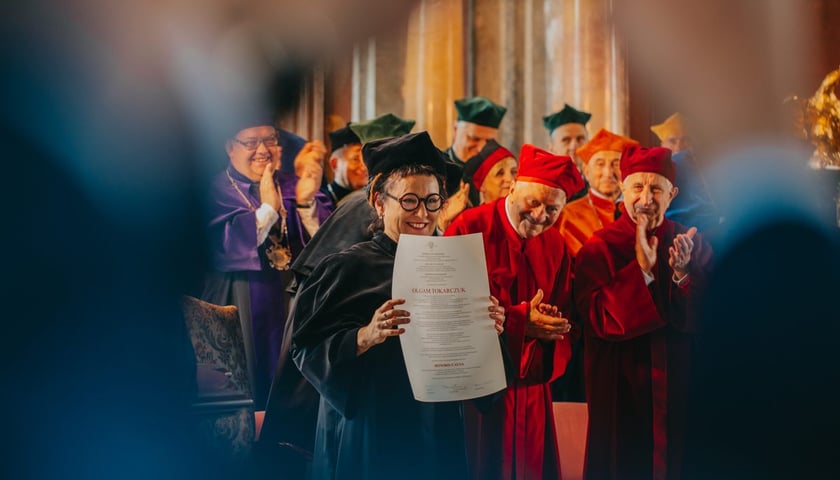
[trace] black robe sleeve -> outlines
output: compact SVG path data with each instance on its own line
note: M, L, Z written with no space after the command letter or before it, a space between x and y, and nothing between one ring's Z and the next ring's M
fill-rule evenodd
M364 391L368 366L372 351L357 357L357 335L359 328L369 323L374 311L386 300L390 298L391 274L394 259L377 255L372 255L368 248L355 248L328 257L315 268L299 293L294 317L293 352L295 362L304 376L332 406L344 416L350 418L354 415L356 392Z

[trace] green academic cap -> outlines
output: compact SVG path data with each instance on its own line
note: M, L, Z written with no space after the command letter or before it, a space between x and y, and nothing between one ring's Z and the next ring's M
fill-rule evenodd
M478 96L455 100L454 104L458 114L457 120L464 121L492 128L498 128L507 110L504 106L499 105L484 97Z
M591 119L591 113L580 111L567 104L564 104L564 108L558 112L549 115L543 118L544 125L550 135L557 127L570 123L576 123L584 125Z
M416 122L413 120L406 120L389 113L364 122L352 123L348 126L359 138L363 145L374 140L408 134L414 126Z

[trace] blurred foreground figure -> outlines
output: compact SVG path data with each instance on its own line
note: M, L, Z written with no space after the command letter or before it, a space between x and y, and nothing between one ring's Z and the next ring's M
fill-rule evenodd
M192 429L195 419L187 413L194 391L194 357L180 310L179 294L200 289L200 274L209 263L203 225L203 189L221 166L216 162L200 163L218 157L218 138L240 127L251 112L268 104L287 109L296 101L299 83L309 64L333 48L342 48L409 13L409 1L314 1L305 5L285 0L232 2L154 1L146 3L73 0L62 2L37 0L5 4L0 19L0 58L6 68L0 80L0 135L6 154L19 159L6 172L10 182L3 190L3 200L19 206L6 214L2 249L11 254L4 273L15 280L2 293L9 325L3 334L2 376L14 392L3 396L4 411L11 413L5 433L15 441L2 453L4 478L170 479L247 477L242 465L224 465L223 459L209 455Z
M696 226L700 232L713 237L718 232L723 221L716 203L712 198L705 174L693 150L687 149L674 154L672 158L677 167L676 184L682 186L680 193L669 206L666 216L669 220L686 225Z
M819 478L834 470L840 422L837 406L840 401L840 375L835 352L840 331L837 296L840 286L840 233L836 221L836 207L824 198L840 185L840 171L812 170L806 167L811 151L763 147L743 150L726 158L719 168L708 172L714 194L725 207L726 227L716 240L716 267L703 302L703 324L708 332L695 359L696 387L692 399L694 407L687 453L688 479L792 478Z

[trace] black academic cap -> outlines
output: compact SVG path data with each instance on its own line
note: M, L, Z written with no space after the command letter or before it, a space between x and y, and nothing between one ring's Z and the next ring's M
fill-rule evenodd
M557 127L570 123L577 123L585 126L591 117L590 113L581 111L574 108L567 104L564 104L564 108L558 112L543 117L543 122L550 135Z
M458 120L493 128L498 128L507 110L504 106L499 105L484 97L476 96L455 100L455 107L458 113Z
M446 176L445 180L446 196L450 197L460 189L461 180L463 176L463 166L448 159L448 156L445 162Z
M334 151L349 144L360 144L362 143L359 137L354 133L350 127L350 122L348 122L346 126L338 129L329 133L330 143L330 148Z
M372 141L363 145L363 159L367 167L370 180L380 173L385 175L400 167L413 164L430 166L440 175L445 176L447 172L445 164L447 158L433 143L428 133L425 131L417 133Z

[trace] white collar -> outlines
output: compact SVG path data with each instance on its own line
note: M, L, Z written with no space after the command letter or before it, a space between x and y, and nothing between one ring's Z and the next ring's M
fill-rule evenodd
M612 202L617 204L623 202L623 194L619 192L619 196L617 198L613 199L591 188L590 187L589 192L589 193L598 198L605 200L612 201Z
M590 187L589 192L590 194L598 198L605 200L611 200L610 198L603 194L591 188Z

